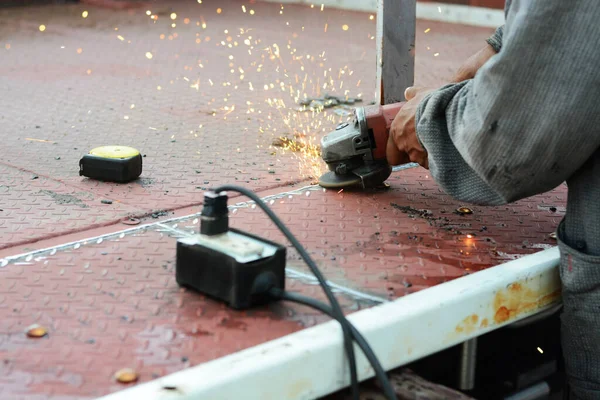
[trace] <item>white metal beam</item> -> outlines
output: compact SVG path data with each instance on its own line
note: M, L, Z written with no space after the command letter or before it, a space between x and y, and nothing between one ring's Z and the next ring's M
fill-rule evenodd
M496 28L504 24L504 14L503 10L481 7L425 1L417 1L416 10L416 18L421 19L452 23L484 27ZM327 8L333 8L345 10L359 11L377 13L378 0L320 0L316 1L310 0L261 0L267 2L271 2L284 4L323 5Z
M369 342L383 365L388 370L408 363L532 315L560 301L560 282L557 267L559 263L559 250L552 248L403 297L391 302L357 312L348 317ZM336 391L350 384L344 355L341 330L337 322L328 322L263 344L105 397L104 400L124 400L209 399L280 400L313 399ZM363 380L371 377L373 372L361 352L357 349L359 377Z

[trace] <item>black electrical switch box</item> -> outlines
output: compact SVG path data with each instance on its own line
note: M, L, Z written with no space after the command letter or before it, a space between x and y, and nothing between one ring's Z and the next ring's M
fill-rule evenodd
M266 292L273 287L284 290L285 282L286 248L281 245L235 229L230 228L223 233L213 235L197 234L178 239L176 257L176 280L179 285L184 286L225 302L233 309L244 309L274 301Z

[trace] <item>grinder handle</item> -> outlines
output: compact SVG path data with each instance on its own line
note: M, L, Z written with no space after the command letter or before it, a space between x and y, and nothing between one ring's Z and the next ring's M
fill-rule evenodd
M386 148L389 135L389 130L394 119L397 114L406 102L399 102L382 106L378 105L368 106L364 108L364 112L366 120L367 127L372 131L373 137L375 143L372 143L372 152L374 160L386 160Z
M389 132L389 130L394 119L397 114L400 110L406 103L407 102L397 102L399 103L395 103L384 105L382 106L382 110L386 123L386 128Z

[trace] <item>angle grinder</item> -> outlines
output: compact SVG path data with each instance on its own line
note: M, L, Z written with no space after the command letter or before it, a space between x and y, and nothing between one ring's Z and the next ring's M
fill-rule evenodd
M366 189L380 186L391 174L392 168L388 163L386 157L386 148L391 125L396 115L406 102L400 102L387 105L375 105L356 108L352 122L343 123L337 126L336 130L323 137L321 141L321 155L330 170L319 178L319 185L326 188L341 188L357 186Z

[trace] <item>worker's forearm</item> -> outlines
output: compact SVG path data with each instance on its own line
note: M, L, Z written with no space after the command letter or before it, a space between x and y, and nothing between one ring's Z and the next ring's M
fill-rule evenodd
M451 82L455 83L470 79L473 79L478 70L492 57L500 51L502 46L502 38L504 26L497 29L493 35L486 40L486 45L476 53L467 59L461 66L451 80Z
M492 57L497 53L495 49L489 44L486 44L483 48L476 53L464 62L462 66L458 70L450 82L456 83L464 81L469 79L473 79L478 70Z
M416 132L421 143L428 153L429 168L433 177L446 193L460 200L475 204L498 205L506 203L504 197L493 189L465 160L459 151L448 129L445 111L454 101L461 101L456 96L462 89L471 85L472 80L448 85L431 94L421 102L416 117Z
M551 189L565 180L584 163L600 144L600 115L597 111L597 95L600 91L600 74L596 66L600 61L595 43L590 37L600 37L600 29L593 16L600 12L600 4L595 0L584 0L576 9L560 0L536 2L514 0L503 35L502 51L482 67L476 77L470 81L447 86L429 95L420 105L416 123L418 136L429 154L429 163L432 175L445 190L456 197L476 203L499 204L512 201Z

